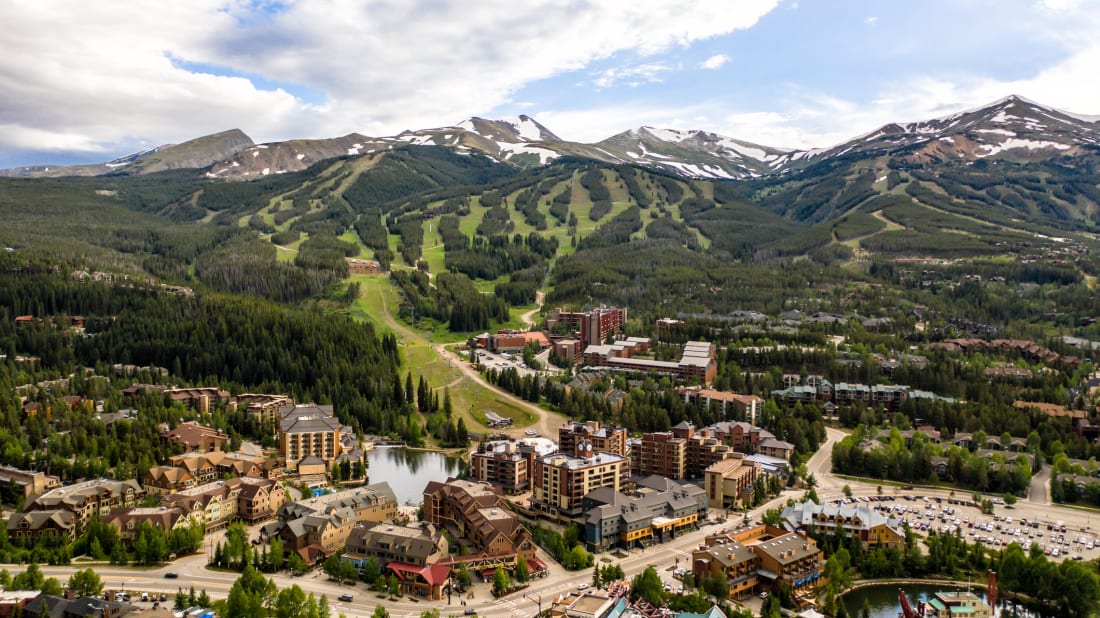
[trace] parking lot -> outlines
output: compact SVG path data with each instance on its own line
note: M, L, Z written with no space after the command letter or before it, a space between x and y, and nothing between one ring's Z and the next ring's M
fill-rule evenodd
M500 371L511 368L516 370L521 376L532 375L538 373L525 363L521 354L502 353L498 354L484 349L477 350L479 364L487 368L491 368ZM551 373L559 371L556 367L548 364L549 349L536 356L546 371Z
M922 535L959 533L970 542L978 542L990 549L1003 549L1013 542L1017 543L1027 552L1035 544L1050 558L1056 560L1071 558L1075 560L1092 559L1100 556L1100 536L1092 531L1090 527L1074 528L1059 520L1029 519L1026 507L1009 507L1002 504L996 505L993 514L985 514L969 499L923 497L904 493L894 496L862 496L840 499L833 502L852 504L862 502L890 518L895 518Z

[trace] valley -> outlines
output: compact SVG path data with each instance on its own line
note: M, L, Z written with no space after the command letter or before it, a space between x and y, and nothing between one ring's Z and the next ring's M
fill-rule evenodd
M224 132L91 167L9 170L0 190L0 463L21 478L54 479L44 493L1 482L9 533L0 543L4 563L56 563L46 573L67 576L88 559L122 587L171 592L179 573L240 611L241 586L271 577L283 590L358 597L337 607L355 617L385 606L415 616L457 588L484 615L531 615L529 594L581 602L650 580L653 600L685 612L721 605L732 615L816 606L833 614L845 577L961 579L996 570L1038 608L1085 616L1100 603L1096 556L1045 534L977 535L924 512L902 517L903 494L966 502L959 511L984 525L991 516L1070 522L1087 537L1100 500L1100 375L1093 360L1100 336L1095 287L1100 268L1100 127L1017 96L975 110L920 122L896 123L827 149L796 152L702 132L640 127L591 144L566 142L533 119L481 120L378 138L361 135L260 144L238 131ZM388 444L456 453L466 461L463 478L431 480L421 509L387 500L387 482L366 470L365 449ZM85 521L40 496L84 491L98 483L129 496L104 508L112 523ZM416 564L347 540L366 530L427 538L434 552ZM153 517L159 509L181 509L179 532L127 532L124 517ZM857 526L845 534L798 519L790 509L802 503ZM727 577L697 559L721 555L725 544L745 572ZM767 543L797 544L805 554L776 572ZM234 505L186 512L200 493ZM627 513L644 512L644 524L624 529ZM314 516L340 533L314 534ZM1058 594L1068 581L1082 591L1079 599Z

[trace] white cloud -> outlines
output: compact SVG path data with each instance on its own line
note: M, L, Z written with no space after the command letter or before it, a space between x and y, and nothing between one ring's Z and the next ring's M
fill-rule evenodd
M876 24L878 20L878 16L868 16L868 17L864 19L864 23L868 25L872 25Z
M1068 11L1072 11L1078 9L1081 4L1081 0L1042 0L1041 6L1046 9L1057 12Z
M649 63L639 65L609 68L597 74L592 84L599 88L607 88L619 83L624 83L629 86L636 87L644 84L662 81L660 75L673 69L666 64L662 63Z
M700 64L700 68L712 70L718 69L728 63L732 59L728 54L721 53L709 57Z
M30 145L40 148L93 149L139 137L159 144L237 126L258 140L329 136L355 131L383 136L406 128L443 125L477 113L487 113L529 82L588 67L593 61L627 53L644 57L751 26L776 6L778 0L746 0L731 11L727 0L642 0L630 3L593 0L488 0L472 3L455 0L312 0L308 2L258 3L236 0L131 3L60 0L55 2L0 3L0 22L14 24L0 40L0 91L5 92L0 112L0 148ZM288 88L256 87L248 78L219 76L187 69L196 64L228 68L232 74L255 75ZM637 66L633 80L659 79L662 64L656 60ZM313 105L292 94L300 87L320 94L322 101Z

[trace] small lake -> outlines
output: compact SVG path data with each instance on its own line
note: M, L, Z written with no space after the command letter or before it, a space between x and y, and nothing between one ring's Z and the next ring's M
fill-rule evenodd
M882 585L863 588L847 593L842 599L849 616L859 616L866 598L869 606L871 618L898 618L901 610L898 594L898 585ZM935 592L965 589L965 586L954 588L943 586L905 585L901 587L909 598L911 605L915 608L918 602L926 600ZM972 585L970 590L984 599L985 595L984 585ZM1001 618L1015 615L1009 608L1004 610L1002 601L997 601L1002 607L1000 614ZM1022 618L1028 615L1022 608L1015 614ZM1038 618L1039 614L1031 612L1030 616Z
M423 502L423 490L430 481L445 481L450 477L458 476L465 466L461 459L450 457L440 453L412 450L399 446L379 446L368 452L369 472L369 483L388 482L402 506L409 503L417 505Z

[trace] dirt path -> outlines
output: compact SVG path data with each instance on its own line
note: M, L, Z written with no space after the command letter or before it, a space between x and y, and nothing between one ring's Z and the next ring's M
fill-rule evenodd
M535 301L536 307L520 316L521 321L529 328L533 325L533 316L541 310L544 297L544 293L541 291L537 291Z
M487 382L483 377L465 358L446 349L444 344L428 343L422 335L396 320L388 309L385 296L380 290L379 297L383 311L380 319L401 338L429 345L438 356L463 373L463 378L455 379L450 385L458 384L463 379L469 379L479 387L494 391L502 398L506 399L515 405L531 412L537 419L533 425L509 430L504 433L518 437L524 435L525 430L532 429L543 436L552 437L557 435L558 428L565 420L564 416L545 410L534 404L518 397Z

